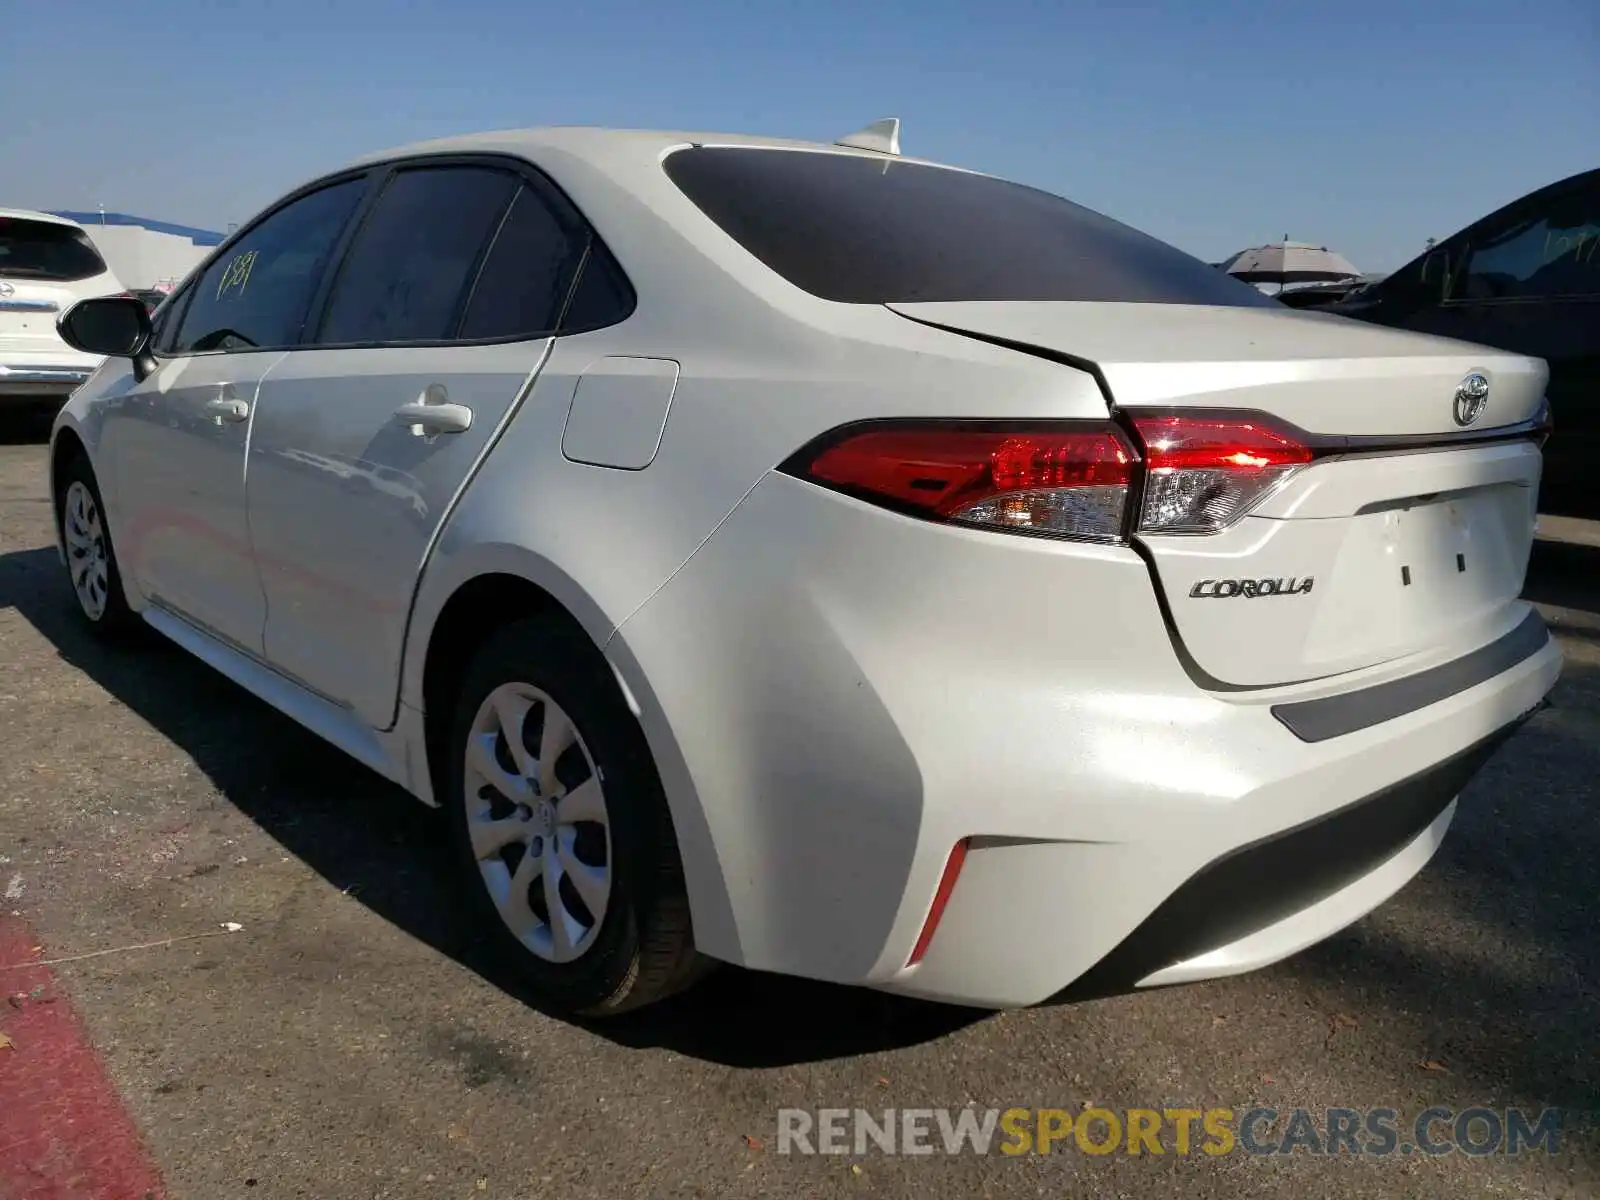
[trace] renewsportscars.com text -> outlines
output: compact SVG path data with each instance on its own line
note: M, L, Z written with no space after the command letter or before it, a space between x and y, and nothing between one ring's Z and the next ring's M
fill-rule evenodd
M1014 1107L1006 1109L781 1109L778 1114L779 1154L1002 1154L1011 1156L1074 1151L1092 1155L1339 1155L1377 1156L1463 1153L1476 1156L1558 1151L1565 1113L1558 1109L1428 1108L1408 1117L1391 1108L1274 1109L1187 1108L1067 1109Z

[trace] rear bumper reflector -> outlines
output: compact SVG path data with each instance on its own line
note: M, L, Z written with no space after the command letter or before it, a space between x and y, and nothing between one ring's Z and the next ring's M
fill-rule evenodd
M1432 705L1499 675L1538 653L1550 640L1549 630L1538 612L1532 610L1516 628L1495 641L1463 657L1407 677L1336 696L1272 706L1271 714L1303 742L1319 742L1371 727Z
M968 839L963 839L953 847L948 858L922 929L911 955L906 966L913 966L922 960L931 942L962 868L968 848Z

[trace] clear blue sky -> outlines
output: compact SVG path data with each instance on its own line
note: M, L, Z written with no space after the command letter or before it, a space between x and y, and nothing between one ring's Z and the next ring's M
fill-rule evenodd
M1339 248L1365 270L1393 269L1421 248L1523 191L1600 163L1600 0L1166 0L790 3L486 0L181 0L26 4L27 20L9 19L0 62L0 205L113 210L222 230L306 178L365 151L448 133L539 124L613 125L764 133L830 140L885 114L901 116L903 149L1053 189L1211 260L1283 234Z

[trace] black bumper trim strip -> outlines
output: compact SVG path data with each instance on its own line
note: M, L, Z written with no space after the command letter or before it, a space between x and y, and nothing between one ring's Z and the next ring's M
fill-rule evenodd
M1320 742L1371 727L1432 705L1499 675L1538 653L1550 640L1549 630L1537 611L1531 611L1516 628L1495 641L1463 657L1407 677L1349 693L1317 699L1272 706L1271 714L1303 742Z

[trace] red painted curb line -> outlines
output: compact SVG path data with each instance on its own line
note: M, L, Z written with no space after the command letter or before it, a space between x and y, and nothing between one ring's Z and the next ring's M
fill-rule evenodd
M0 1047L0 1200L168 1200L164 1183L116 1089L90 1043L86 1029L48 967L32 966L0 970L0 1030L13 1044ZM0 968L44 958L27 925L18 918L0 917Z

